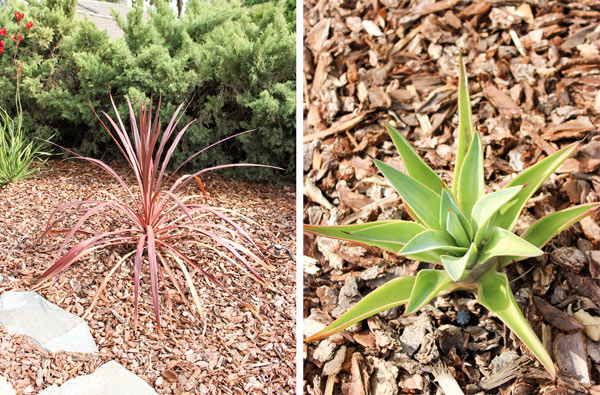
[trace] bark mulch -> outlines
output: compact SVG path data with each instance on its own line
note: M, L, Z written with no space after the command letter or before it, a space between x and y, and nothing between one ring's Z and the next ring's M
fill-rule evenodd
M384 120L402 132L444 180L451 184L458 120L457 109L458 55L462 53L467 67L476 128L482 133L485 149L485 175L489 193L505 185L514 175L575 140L582 142L579 152L546 181L524 211L516 232L521 232L537 218L576 204L600 201L600 4L595 0L565 1L532 0L512 1L351 0L334 2L310 0L304 1L304 222L311 224L348 224L390 219L410 219L395 192L379 173L370 158L377 158L403 170L403 164L383 126ZM588 393L600 391L600 318L600 219L596 214L560 234L545 249L545 256L511 265L507 271L518 302L552 356L560 373L555 383L510 330L476 303L470 293L457 293L438 298L416 315L405 317L401 307L381 313L329 339L304 346L304 381L306 393L391 394L406 393L433 394L439 390L430 369L445 364L466 394L565 393ZM414 274L427 265L405 260L363 245L304 235L304 318L305 337L339 316L369 292L394 277ZM461 309L470 312L464 329L455 319Z
M133 272L131 263L125 264L115 273L87 321L100 351L97 356L78 355L62 352L51 355L23 336L10 334L0 328L0 372L15 388L19 394L34 394L52 384L61 384L74 377L90 373L112 358L145 380L160 394L223 394L260 393L271 394L294 393L295 384L295 264L284 254L269 256L270 267L255 267L271 287L262 286L239 269L221 259L209 258L198 253L204 267L244 301L257 307L260 319L194 271L190 270L206 314L206 328L195 320L190 310L169 282L168 287L172 302L171 308L163 294L161 301L162 336L158 334L155 325L147 270L143 271L138 331L133 331ZM50 236L40 242L37 238L45 227L51 212L59 205L91 196L101 199L100 190L108 190L125 200L118 184L101 170L85 163L72 161L51 161L43 173L24 181L0 188L0 294L8 290L28 290L49 264L63 236ZM291 186L280 188L228 179L213 175L202 178L211 205L235 210L258 224L242 221L244 227L263 248L275 243L288 247L295 255L295 188ZM47 287L37 292L50 301L82 317L107 272L126 251L117 248L98 251L69 268ZM95 216L84 229L104 230L111 228L111 220ZM189 187L181 195L201 193L196 187ZM115 163L116 170L123 175L129 174L124 166ZM187 287L182 273L178 270L176 274L187 293ZM134 180L127 176L130 186Z

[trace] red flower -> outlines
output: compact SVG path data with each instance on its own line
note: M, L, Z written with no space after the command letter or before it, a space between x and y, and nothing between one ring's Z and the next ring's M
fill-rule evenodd
M4 35L8 37L8 35L5 27L4 26L1 30L0 28L0 36Z
M28 30L35 25L34 24L32 21L28 21L30 22L27 22L26 26L27 30Z
M14 15L15 15L15 18L17 22L19 22L24 18L24 14L17 11Z
M19 42L23 40L23 38L22 34L19 34Z
M0 41L0 48L4 48L5 45L4 41Z
M4 51L4 48L2 47L0 47L0 53L1 55Z

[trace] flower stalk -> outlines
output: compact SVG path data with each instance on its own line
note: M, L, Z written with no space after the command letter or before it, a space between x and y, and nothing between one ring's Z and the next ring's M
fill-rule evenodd
M5 27L0 29L0 56L5 52L6 42L2 37L12 38L14 45L12 60L14 70L10 77L16 80L15 99L16 115L13 119L4 108L0 108L0 186L12 182L25 178L34 173L45 161L41 161L38 166L32 166L40 155L48 155L42 151L43 143L35 143L26 138L23 128L23 113L20 92L20 79L23 68L24 62L18 58L20 45L24 39L24 34L34 26L34 22L30 21L24 24L25 14L17 11L14 15L19 30L11 37Z

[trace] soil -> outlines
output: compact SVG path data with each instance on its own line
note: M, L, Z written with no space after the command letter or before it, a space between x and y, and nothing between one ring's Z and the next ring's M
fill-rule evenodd
M374 157L400 169L405 168L386 131L384 121L397 128L445 181L451 186L458 121L457 106L458 63L460 53L466 64L476 129L484 136L486 193L499 189L519 172L569 144L580 140L580 150L546 181L524 210L515 232L520 233L537 218L574 205L600 202L600 7L597 1L503 1L357 0L336 2L304 1L304 224L350 224L389 219L410 219L398 196L373 165ZM517 302L552 356L559 373L555 382L509 329L465 292L439 297L414 316L404 316L400 307L376 315L331 338L304 346L304 389L308 394L431 394L440 392L431 368L444 365L466 394L567 393L592 393L600 391L600 335L592 332L600 315L600 219L597 213L561 233L545 247L545 256L512 264L507 270ZM394 277L414 274L429 265L400 258L360 244L304 235L304 335L309 336L339 316L367 293ZM582 326L583 312L594 317Z
M133 328L133 270L129 261L116 271L87 320L100 352L94 356L46 352L24 336L9 334L0 327L0 372L20 394L34 394L53 384L61 384L74 377L90 373L112 358L146 381L160 394L228 394L257 393L272 394L295 393L295 264L284 254L268 254L269 265L255 267L270 286L264 287L240 269L224 260L189 251L192 258L200 259L207 271L216 277L241 300L254 306L258 312L258 317L194 270L190 270L206 315L206 327L196 319L188 305L168 282L167 287L171 302L165 297L164 283L160 282L162 332L158 333L155 323L147 269L143 269L140 306L140 319L137 331ZM40 274L48 267L64 236L52 235L39 240L52 211L60 205L89 197L102 198L101 190L109 191L125 201L126 197L113 179L100 169L80 161L50 161L43 172L32 178L5 186L0 191L0 294L9 290L29 290L36 284ZM278 188L210 175L201 177L211 206L235 210L249 219L240 222L262 248L277 243L287 248L295 255L295 187ZM104 276L128 250L112 247L83 258L37 292L51 302L79 316L89 307ZM92 231L111 229L113 221L96 215L83 228ZM182 273L178 269L175 273L183 287L189 304L193 305ZM201 193L195 185L180 192L182 196ZM121 163L110 164L123 176L129 174ZM134 179L125 177L130 186Z

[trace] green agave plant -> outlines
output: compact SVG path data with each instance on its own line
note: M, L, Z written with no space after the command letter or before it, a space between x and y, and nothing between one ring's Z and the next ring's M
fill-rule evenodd
M416 221L390 220L345 226L305 226L306 231L322 236L354 241L378 247L409 259L441 265L443 270L422 269L417 275L394 279L369 294L343 315L324 329L305 340L309 342L325 338L377 313L393 307L406 304L405 314L414 313L437 296L461 289L475 292L478 302L501 319L523 342L555 378L556 371L551 358L517 305L505 273L501 271L509 263L543 254L542 247L557 234L591 213L599 204L580 205L556 212L536 221L519 237L512 231L525 204L542 184L577 148L576 142L551 155L518 175L504 189L488 194L484 194L484 174L483 151L480 134L474 130L465 68L460 58L459 97L459 136L453 186L450 190L432 169L421 159L403 136L388 125L388 131L403 160L408 175L376 159L376 165L402 198L409 213Z

